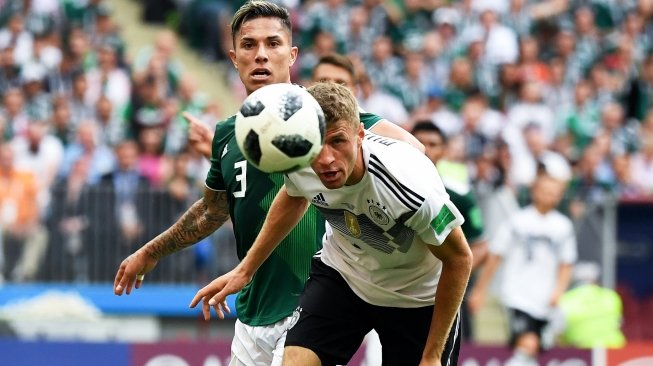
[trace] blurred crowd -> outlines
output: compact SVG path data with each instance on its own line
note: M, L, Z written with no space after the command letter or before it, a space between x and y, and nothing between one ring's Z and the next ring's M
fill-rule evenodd
M575 218L582 215L587 205L611 198L634 199L653 198L653 37L653 0L463 0L335 0L315 1L279 0L293 13L294 41L301 54L292 71L295 83L307 83L319 57L335 52L348 55L357 67L360 106L409 130L419 121L431 120L449 136L448 160L465 163L479 196L501 200L500 189L524 204L539 162L544 161L570 182L564 210ZM237 100L246 94L227 57L231 42L228 25L232 14L244 1L208 0L166 1L142 1L143 20L167 23L169 30L160 33L153 44L139 50L129 60L109 2L98 0L0 0L0 224L5 250L3 275L19 281L36 278L39 271L58 272L37 267L44 257L65 253L75 259L84 248L79 242L94 241L108 247L92 256L103 258L119 242L135 245L166 228L200 192L209 163L187 143L188 125L180 115L187 110L212 126L223 117L220 111L234 108L211 101L198 89L195 78L174 58L179 35L208 60L216 61L232 72L227 81ZM162 206L138 203L139 190L156 191ZM63 265L73 278L76 268L95 268L92 262ZM92 209L98 230L92 230L84 212ZM96 199L108 191L107 202ZM491 236L492 221L486 225Z
M174 31L161 31L153 44L138 50L130 61L126 57L124 40L113 19L120 14L113 14L109 3L100 1L49 0L27 1L0 1L0 188L0 256L0 280L25 281L37 279L94 281L109 280L119 260L149 238L167 228L200 195L209 162L187 145L188 126L180 113L187 111L214 125L217 120L217 109L197 87L194 76L186 72L174 57L178 40ZM203 259L190 258L189 268Z
M294 69L295 81L306 82L310 77L312 68L321 56L335 52L347 55L357 64L361 106L410 130L416 121L430 119L457 142L450 158L470 163L475 181L491 185L506 184L517 188L526 187L533 181L536 159L553 159L566 166L571 179L570 196L575 202L599 201L608 196L631 198L653 196L653 115L650 110L653 81L653 57L651 53L653 30L653 0L544 0L467 0L454 2L439 0L356 0L299 1L287 0L279 1L294 11L295 42L300 48L300 57ZM198 12L215 11L217 19L229 19L228 14L243 2L209 1L191 1L182 11L182 28L190 38L205 26L199 23L194 29L185 19L195 19ZM201 52L223 59L231 43L199 44ZM232 87L237 90L240 83L234 78ZM583 211L578 205L571 205L572 210ZM223 34L214 38L225 39Z

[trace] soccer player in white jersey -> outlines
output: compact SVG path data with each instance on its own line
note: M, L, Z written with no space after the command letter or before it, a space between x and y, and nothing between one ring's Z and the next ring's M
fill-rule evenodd
M569 286L573 264L577 258L577 248L574 228L570 219L555 209L563 197L566 181L554 171L553 165L540 164L537 177L531 188L532 204L521 209L506 220L490 241L490 254L470 295L468 302L471 311L478 311L484 304L488 286L500 263L505 262L500 285L500 301L508 309L511 332L510 343L514 350L513 360L515 365L538 365L536 358L541 348L542 330L548 324L547 320L561 296Z
M426 156L407 144L365 132L359 121L357 103L351 92L344 87L333 83L319 83L308 89L324 109L327 125L326 140L323 148L310 167L285 176L285 185L277 195L257 239L245 258L234 270L216 279L198 292L191 302L191 308L201 303L206 318L212 305L219 312L224 298L244 287L280 241L296 224L311 203L320 211L329 224L323 243L323 249L313 260L310 275L296 312L297 321L287 334L283 365L327 365L346 364L359 347L365 335L373 328L378 332L383 346L384 365L453 365L457 363L460 340L460 324L458 312L471 269L472 255L460 226L464 220L449 198L434 166Z

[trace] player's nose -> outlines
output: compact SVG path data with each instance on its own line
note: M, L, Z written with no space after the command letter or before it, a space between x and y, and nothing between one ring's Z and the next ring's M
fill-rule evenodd
M257 49L256 56L256 62L259 63L263 63L268 61L267 49L266 49L265 45L259 45Z

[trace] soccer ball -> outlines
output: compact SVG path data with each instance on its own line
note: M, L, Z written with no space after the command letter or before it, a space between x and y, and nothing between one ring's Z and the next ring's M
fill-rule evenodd
M316 100L304 88L293 84L284 83L267 85L255 91L246 98L236 116L235 125L235 135L238 146L242 153L250 163L260 170L269 173L288 173L308 166L321 150L325 134L325 120L323 112Z

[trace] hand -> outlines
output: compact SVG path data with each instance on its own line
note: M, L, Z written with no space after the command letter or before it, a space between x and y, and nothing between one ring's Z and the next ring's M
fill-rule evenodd
M182 114L189 124L188 140L190 145L206 157L211 158L212 147L213 133L207 125L187 112Z
M552 307L556 307L563 293L562 293L558 291L554 291L550 298L549 302L549 306Z
M144 279L144 275L152 270L157 265L158 261L150 256L144 251L142 249L135 252L124 260L121 264L117 272L114 282L114 293L119 296L122 295L125 290L127 295L131 294L132 287L140 288Z
M205 320L209 320L211 316L210 311L211 306L213 306L219 318L224 319L224 312L230 313L230 310L226 304L226 299L227 295L236 293L244 288L251 280L251 276L245 275L238 267L226 274L217 278L196 293L189 306L193 309L202 299L202 310Z

